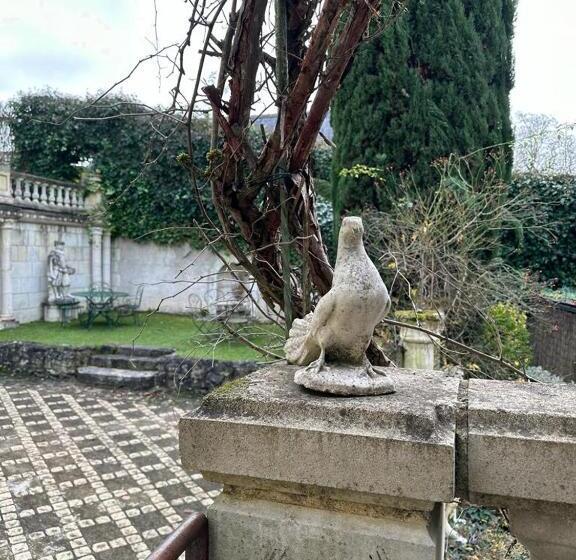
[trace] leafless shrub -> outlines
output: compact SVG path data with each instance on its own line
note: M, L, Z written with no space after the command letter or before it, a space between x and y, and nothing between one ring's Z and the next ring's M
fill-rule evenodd
M511 303L529 313L537 313L541 305L539 293L542 287L537 279L506 264L503 236L520 236L527 228L547 236L546 226L542 218L541 205L532 193L524 192L512 197L508 196L506 184L499 180L494 173L488 172L477 181L471 181L465 158L450 157L437 163L439 179L435 188L423 190L406 180L389 212L366 211L364 215L369 250L387 281L397 306L415 310L428 309L441 310L446 316L446 336L456 341L467 344L478 342L478 335L487 324L496 330L488 314L489 307L500 301ZM452 355L459 363L463 356Z

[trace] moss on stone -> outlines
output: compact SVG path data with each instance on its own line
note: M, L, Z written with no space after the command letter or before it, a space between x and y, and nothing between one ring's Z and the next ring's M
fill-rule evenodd
M206 400L213 398L227 397L236 392L236 391L245 387L249 384L249 379L246 377L241 377L236 379L228 381L216 389L211 392L206 398Z

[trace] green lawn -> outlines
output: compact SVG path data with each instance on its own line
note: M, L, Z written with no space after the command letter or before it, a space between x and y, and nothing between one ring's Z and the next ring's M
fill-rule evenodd
M103 344L134 345L174 348L182 356L235 360L264 359L261 354L250 348L231 336L222 326L215 323L200 323L190 317L158 313L149 314L143 313L140 316L140 325L134 325L131 319L125 319L120 326L110 327L98 322L90 329L83 328L77 321L63 327L58 323L33 322L21 325L16 328L0 331L0 342L11 341L33 341L52 345L65 344L77 346L95 346ZM280 331L276 326L257 324L243 327L240 331L246 338L260 346L269 346L281 344ZM273 351L279 353L277 348Z

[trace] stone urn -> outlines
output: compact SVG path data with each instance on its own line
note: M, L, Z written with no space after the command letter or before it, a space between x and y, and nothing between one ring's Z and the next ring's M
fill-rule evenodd
M440 359L438 347L441 343L440 339L432 337L424 332L404 327L399 327L400 344L403 351L403 367L411 369L434 369L438 367ZM394 313L394 320L415 325L438 334L443 333L445 325L445 317L443 312L438 310L399 310Z

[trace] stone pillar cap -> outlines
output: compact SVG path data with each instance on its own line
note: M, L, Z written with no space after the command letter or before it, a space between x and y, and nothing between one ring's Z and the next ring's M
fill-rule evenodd
M180 447L184 467L223 476L250 477L268 482L291 483L418 500L445 502L453 500L455 484L455 437L459 379L448 377L439 372L390 369L389 373L398 392L390 395L363 397L332 397L307 391L292 381L297 366L277 365L225 385L211 393L197 410L183 417L180 422Z

